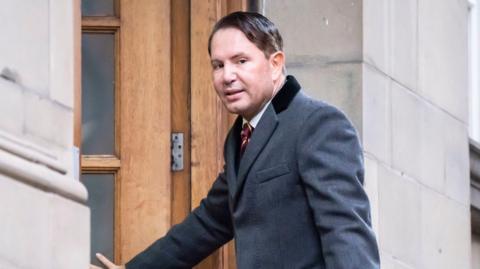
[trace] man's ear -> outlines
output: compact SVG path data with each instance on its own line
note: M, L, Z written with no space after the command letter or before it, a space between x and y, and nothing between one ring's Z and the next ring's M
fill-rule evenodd
M282 51L278 51L270 55L270 63L272 70L272 80L274 80L274 81L280 78L283 72L283 71L285 64L285 56L283 52Z

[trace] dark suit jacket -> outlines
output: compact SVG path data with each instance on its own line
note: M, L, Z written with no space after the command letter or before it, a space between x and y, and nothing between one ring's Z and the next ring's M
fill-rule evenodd
M227 136L224 149L225 167L213 184L207 196L195 210L180 224L173 227L166 236L158 240L128 263L127 269L180 268L190 268L226 242L235 238L238 269L269 268L273 269L316 268L341 269L368 269L379 268L379 256L375 237L370 226L370 212L368 199L362 187L364 173L362 152L356 132L345 116L334 107L308 97L300 90L300 86L292 76L288 76L285 84L268 107L254 131L243 157L239 160L239 137L242 121L239 117Z

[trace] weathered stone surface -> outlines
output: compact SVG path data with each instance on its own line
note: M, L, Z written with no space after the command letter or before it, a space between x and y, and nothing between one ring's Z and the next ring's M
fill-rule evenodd
M68 107L73 108L73 99L74 92L73 88L74 84L74 36L74 12L73 1L51 0L52 4L50 6L50 32L56 34L50 35L50 73L50 98Z
M49 207L50 205L49 217L50 241L53 242L52 246L51 269L62 269L66 268L79 269L83 269L88 268L90 259L89 255L90 251L90 214L89 209L85 206L65 199L52 193L49 197Z
M393 167L419 180L424 184L440 192L444 191L445 181L445 174L444 170L445 160L445 155L443 133L442 111L437 109L410 91L393 82L392 87L392 159Z
M17 83L22 85L27 88L43 94L48 94L49 80L49 70L48 66L49 62L49 0L26 0L24 1L3 1L0 11L0 29L1 33L0 42L0 73L7 69L13 74Z
M391 60L389 56L390 39L388 10L389 6L389 0L364 0L363 3L363 60L367 63L382 71L382 72L389 75Z
M377 69L373 69L370 65L366 64L363 70L363 137L363 143L365 151L370 153L384 162L390 164L391 162L391 154L392 150L391 145L391 115L390 92L390 79L383 74L378 72Z
M0 189L2 193L0 197L0 214L3 218L0 222L0 247L1 253L0 258L4 263L13 264L16 268L37 269L35 268L44 269L51 268L51 248L54 243L50 240L49 217L46 213L49 205L48 198L43 191L36 189L0 174Z
M420 190L420 185L411 179L401 176L398 172L384 166L378 165L379 207L379 217L380 245L382 250L389 253L403 262L414 267L418 266L421 258L418 254L421 249L421 211L419 206L421 201Z
M323 100L336 106L346 113L361 135L362 133L362 120L361 75L361 64L339 64L323 66L300 66L287 64L287 68L288 72L296 77L308 95L320 100Z
M9 133L17 135L21 135L23 131L24 113L23 96L23 92L21 88L16 84L10 81L0 78L0 94L1 98L0 105L0 115L2 115L0 118L0 129Z
M389 0L391 6L390 29L391 36L390 49L391 68L390 73L393 78L410 89L415 90L417 89L417 0L404 0L400 1L396 0Z
M464 122L468 122L468 91L467 39L467 1L445 1L440 4L435 0L419 0L419 18L418 23L419 35L419 88L423 95Z
M24 99L25 105L25 134L32 138L36 139L36 143L43 143L40 141L44 140L45 146L49 146L49 144L54 144L63 147L70 147L73 143L73 111L70 109L48 99L43 98L35 94L25 93Z
M276 24L285 40L285 51L288 57L292 56L323 57L329 62L361 61L362 57L362 24L360 23L362 19L362 1L358 0L346 0L328 1L306 0L295 1L283 0L268 0L264 2L265 15L269 18Z
M470 206L470 182L469 159L469 146L467 126L463 123L447 114L443 114L443 123L444 129L440 135L442 135L444 140L445 154L445 163L444 167L445 171L445 195L466 206Z
M420 255L416 255L422 258L422 264L421 268L430 269L471 268L470 261L471 234L470 229L470 214L469 207L452 200L445 196L423 186L422 190L421 209L422 231L421 235L422 245L422 250Z

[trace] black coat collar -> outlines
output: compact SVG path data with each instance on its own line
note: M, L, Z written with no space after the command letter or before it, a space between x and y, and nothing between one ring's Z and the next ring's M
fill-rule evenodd
M300 91L301 87L294 77L290 75L286 77L286 80L283 86L275 96L272 100L272 104L277 114L281 112L286 109L297 93Z

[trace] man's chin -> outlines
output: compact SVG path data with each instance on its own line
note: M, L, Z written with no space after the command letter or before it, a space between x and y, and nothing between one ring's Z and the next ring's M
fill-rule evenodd
M233 114L241 115L245 110L241 108L238 104L230 103L224 103L224 105L228 112L232 113Z

